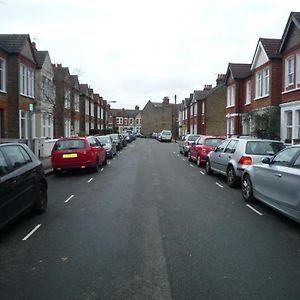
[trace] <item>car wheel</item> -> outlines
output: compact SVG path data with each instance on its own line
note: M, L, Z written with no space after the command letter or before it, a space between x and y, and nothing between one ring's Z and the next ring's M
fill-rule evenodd
M229 186L229 187L233 187L237 186L237 182L238 180L235 173L234 168L231 166L229 166L227 170L227 182Z
M209 159L206 161L205 170L207 175L211 175L213 172L211 168L211 165Z
M60 176L62 173L62 171L60 170L55 169L54 172L54 173L56 176Z
M99 173L99 160L97 157L96 163L93 168L93 171L97 173L98 171Z
M253 202L254 200L253 192L253 188L252 185L251 180L248 174L245 174L242 181L242 193L243 199L247 202Z
M192 159L190 151L189 150L187 157L188 155L188 160L191 161L192 161Z
M197 166L200 167L201 165L201 158L199 154L197 157Z
M41 214L45 212L47 208L48 199L47 194L47 189L46 185L42 183L38 183L37 185L37 189L35 201L32 207L31 206L31 211L35 214Z

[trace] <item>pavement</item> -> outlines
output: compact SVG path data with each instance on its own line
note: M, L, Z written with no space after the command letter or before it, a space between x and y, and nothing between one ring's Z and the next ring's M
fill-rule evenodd
M53 173L53 170L51 160L51 156L48 157L40 158L40 160L42 163L44 169L45 175L49 175Z

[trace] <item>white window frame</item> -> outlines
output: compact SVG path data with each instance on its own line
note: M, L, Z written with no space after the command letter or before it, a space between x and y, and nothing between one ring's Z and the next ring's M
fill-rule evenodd
M70 90L66 90L65 92L64 107L66 109L70 109L71 107L71 92Z
M285 113L285 133L286 139L288 139L292 141L293 137L293 111L291 110L287 110ZM288 118L289 113L291 116L291 124L288 124L289 119ZM288 132L290 132L290 138L288 133Z
M34 69L30 68L23 64L20 64L19 69L19 78L20 82L19 91L20 94L27 97L34 98Z
M89 100L86 99L85 102L85 115L89 116Z
M80 96L77 94L75 94L74 97L74 110L77 112L81 111L80 110L80 103L79 105L80 101Z
M299 52L297 53L296 54L296 84L300 84L300 52Z
M285 61L285 87L287 88L293 85L294 85L294 71L295 73L294 66L294 59L295 61L294 55L287 57Z
M255 99L257 99L269 96L269 84L270 78L269 74L270 72L269 67L267 67L262 70L257 72L255 78L255 90L256 92Z
M227 108L234 107L235 105L235 94L236 88L235 84L228 86L227 91Z
M93 118L94 116L94 104L95 103L91 102L91 114L90 114ZM90 129L95 129L93 128L92 128Z
M204 126L205 122L205 103L206 102L202 101L202 123Z
M250 80L246 82L246 98L245 103L246 105L251 104L251 80Z
M0 58L0 91L2 92L6 92L6 60L2 58Z
M43 113L42 118L42 136L46 138L53 138L53 120L51 114L47 113Z

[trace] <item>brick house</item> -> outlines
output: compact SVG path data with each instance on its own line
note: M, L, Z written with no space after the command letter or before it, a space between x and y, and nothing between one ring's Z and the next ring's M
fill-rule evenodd
M51 62L50 56L48 51L38 51L34 42L33 45L35 55L37 64L35 74L35 96L36 104L35 102L36 122L36 137L53 138L54 134L53 117L53 111L55 103L56 93L56 88L54 84L54 71L53 66Z
M201 114L200 123L200 131L197 131L201 134L208 135L226 135L226 121L225 117L226 113L226 101L227 89L224 84L225 78L225 74L219 74L216 80L216 86L211 89L203 101L200 101L199 110L199 117Z
M181 135L185 135L190 133L190 112L191 104L190 106L192 99L190 94L190 97L186 98L183 100L181 105L182 109L182 123L180 133L181 131Z
M174 113L175 112L174 108L175 104L169 103L169 97L164 97L162 103L156 102L152 102L149 100L143 109L141 113L141 117L142 123L141 130L144 135L150 135L154 132L159 132L165 129L168 130L173 130L176 126L176 119Z
M54 122L54 136L56 137L71 136L71 119L72 115L71 98L71 94L72 84L68 66L63 68L61 64L54 64L54 81L56 88L56 97L54 115L55 115Z
M281 140L291 143L300 143L300 12L291 12L282 36L279 52L282 56L282 100L280 105L281 115Z
M74 135L79 135L80 131L80 87L79 80L77 75L70 75L71 85L71 134Z
M100 111L100 95L96 93L97 94L93 94L94 104L94 109L95 125L95 132L100 133L101 122L100 117L101 116Z
M89 88L88 90L89 98L89 131L88 135L89 134L95 130L95 119L96 121L95 114L95 105L93 89Z
M247 81L251 80L252 73L251 70L251 64L229 63L225 77L225 84L227 88L226 115L226 134L230 136L231 135L242 135L241 111L241 107L243 102L245 90L244 88Z
M0 34L0 120L0 137L7 138L30 138L35 137L35 114L33 108L35 97L35 76L36 60L29 34Z

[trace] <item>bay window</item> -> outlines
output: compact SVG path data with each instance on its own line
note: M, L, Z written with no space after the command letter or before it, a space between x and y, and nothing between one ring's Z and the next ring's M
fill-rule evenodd
M20 75L19 73L20 81L20 94L29 97L34 97L34 70L29 68L26 66L22 64L20 64Z
M235 104L235 85L232 85L227 88L227 107L233 107Z
M0 58L0 91L5 92L6 90L6 63L4 59Z
M258 98L265 97L269 95L269 68L266 68L256 73L256 96L255 94L256 98Z

